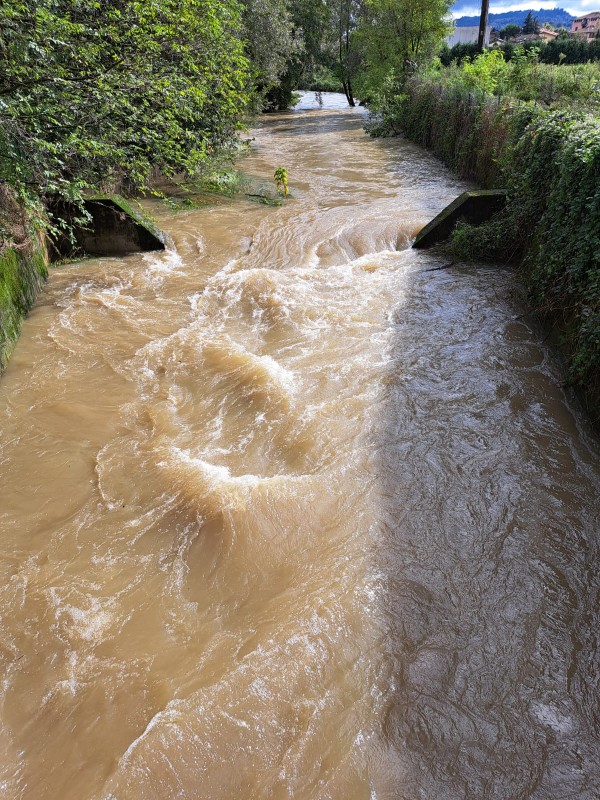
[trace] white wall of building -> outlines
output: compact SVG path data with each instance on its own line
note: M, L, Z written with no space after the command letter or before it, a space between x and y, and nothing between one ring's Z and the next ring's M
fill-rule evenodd
M456 44L478 43L479 26L469 26L467 27L456 27L453 31L445 40L451 48ZM486 27L485 45L488 46L490 41L491 26Z

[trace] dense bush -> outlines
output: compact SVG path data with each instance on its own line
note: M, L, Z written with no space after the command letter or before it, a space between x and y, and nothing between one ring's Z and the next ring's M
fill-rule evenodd
M558 65L541 63L539 47L528 47L518 46L512 53L510 61L505 60L502 49L490 49L475 57L465 56L460 64L456 61L444 68L440 60L437 67L431 67L424 77L434 79L435 83L451 90L455 87L498 97L538 102L546 106L572 108L577 105L586 110L600 108L600 62L571 65L564 63Z
M0 0L0 179L21 195L78 197L85 188L125 180L135 187L144 186L154 168L166 173L197 171L214 151L227 147L233 138L248 97L248 65L237 33L241 22L237 6L213 0L163 0L100 2L96 0Z
M560 37L556 39L543 44L540 51L540 60L545 63L554 64L564 63L568 65L573 64L584 64L590 61L600 61L600 39L595 39L588 41L578 38L572 38Z
M555 112L543 115L530 125L514 151L514 173L510 188L514 198L506 221L515 226L523 226L533 234L526 252L525 266L529 286L538 305L561 316L572 342L571 381L578 383L590 381L594 372L597 381L600 368L600 122L594 117Z
M454 62L460 64L467 58L475 58L479 52L479 49L477 43L458 43L450 48L447 43L443 44L440 54L440 59L443 66L448 66Z
M489 96L462 83L454 82L444 85L433 79L422 79L414 78L406 84L402 93L387 97L387 104L383 116L374 120L370 126L372 134L403 133L416 142L430 149L450 167L463 177L475 180L488 189L502 184L504 179L500 171L499 161L510 143L514 140L514 126L510 125L512 101Z
M315 91L338 92L343 91L340 79L332 70L325 67L317 67L308 74L303 76L299 82L299 88L304 90Z
M385 124L388 130L392 127L431 149L453 169L487 187L504 186L509 190L507 208L489 223L476 227L463 225L455 232L453 244L459 256L482 260L518 262L536 308L560 323L569 355L569 382L600 392L600 122L597 116L581 110L545 110L540 106L494 96L474 88L467 69L465 81L441 82L434 77L411 80L396 98L393 123L388 119Z
M518 256L523 257L522 268L535 306L561 322L571 354L569 377L573 384L598 386L600 375L600 125L594 116L547 111L536 116L510 151L510 170L506 167L503 172L510 194L510 201L505 211L490 223L477 228L464 225L455 235L454 244L459 254L480 259L506 259Z

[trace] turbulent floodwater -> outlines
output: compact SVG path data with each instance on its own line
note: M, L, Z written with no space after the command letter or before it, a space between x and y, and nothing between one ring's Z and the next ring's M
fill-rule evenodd
M373 141L363 134L361 115L330 95L320 107L309 94L295 112L269 117L258 130L244 170L267 183L278 165L287 167L293 197L278 209L239 198L175 214L156 204L153 211L175 246L161 254L93 260L54 269L0 385L1 666L0 795L5 800L284 800L570 800L596 800L600 795L599 630L600 460L585 423L560 390L559 369L522 312L510 272L449 263L446 257L407 249L413 234L464 187L425 152L401 140Z

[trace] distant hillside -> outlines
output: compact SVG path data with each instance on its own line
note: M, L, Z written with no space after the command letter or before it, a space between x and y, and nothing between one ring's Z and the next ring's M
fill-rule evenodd
M556 27L563 27L570 29L572 20L576 18L560 7L548 10L542 9L538 10L532 9L533 15L538 18L540 25L546 22ZM514 11L502 13L489 13L489 24L496 29L499 30L510 24L514 24L522 26L528 13L528 9L523 11ZM479 15L475 16L464 16L455 20L456 25L460 27L469 26L475 26L479 25Z

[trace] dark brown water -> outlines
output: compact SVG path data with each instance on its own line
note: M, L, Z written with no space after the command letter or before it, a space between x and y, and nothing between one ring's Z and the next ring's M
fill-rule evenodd
M166 253L90 261L55 269L0 384L1 669L0 796L9 800L326 799L337 800L597 800L600 796L599 708L600 460L584 423L564 396L556 362L522 315L511 272L457 264L407 247L416 231L464 188L427 154L402 140L373 141L362 132L362 116L328 95L322 109L307 95L298 111L266 119L243 169L268 183L277 166L287 167L293 196L279 209L239 198L175 215L156 203L152 210L176 244Z

